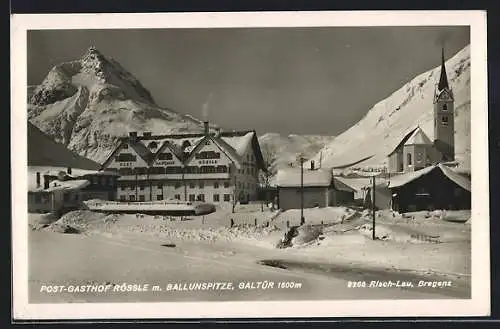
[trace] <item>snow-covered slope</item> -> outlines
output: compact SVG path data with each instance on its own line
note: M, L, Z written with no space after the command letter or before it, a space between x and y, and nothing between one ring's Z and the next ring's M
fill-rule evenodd
M387 154L391 152L407 132L419 125L432 141L434 137L433 122L433 98L435 87L439 79L440 66L419 75L387 98L378 103L356 124L338 136L321 150L323 158L323 166L335 167L352 164L356 167L362 169L382 168L387 162ZM449 81L455 97L455 147L456 159L462 168L470 168L470 46L468 45L445 63ZM319 160L319 152L314 158Z
M42 83L33 90L28 90L32 95L28 102L28 117L31 122L56 141L61 143L77 153L98 162L102 162L116 145L117 137L126 135L131 131L147 131L164 134L185 131L194 131L198 132L202 129L200 120L158 106L150 94L134 76L123 68L117 61L106 57L92 46L81 59L60 64L52 68Z
M270 153L275 160L274 164L277 169L285 167L290 163L296 164L298 155L302 153L306 159L310 159L327 144L332 142L336 138L332 136L310 135L297 135L293 134L286 136L284 136L278 133L267 133L260 136L259 141L264 157L268 157Z

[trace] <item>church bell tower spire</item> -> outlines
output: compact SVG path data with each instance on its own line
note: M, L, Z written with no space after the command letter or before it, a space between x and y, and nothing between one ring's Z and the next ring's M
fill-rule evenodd
M444 46L442 49L442 59L441 68L440 79L438 85L438 91L441 91L445 89L449 89L449 86L446 71L445 65L444 50Z

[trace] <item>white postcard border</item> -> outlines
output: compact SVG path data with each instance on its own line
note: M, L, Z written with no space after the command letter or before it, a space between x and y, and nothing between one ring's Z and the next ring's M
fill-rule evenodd
M12 215L13 317L17 319L83 319L182 318L258 318L281 317L338 317L423 316L467 316L488 315L490 311L489 200L488 161L488 118L486 40L486 11L411 11L325 12L248 12L226 13L165 13L143 14L26 14L11 16L11 93L12 97L11 118ZM472 206L471 250L472 249L471 300L366 300L302 301L244 302L95 303L75 304L28 304L28 275L27 174L27 87L27 53L26 36L27 30L44 29L116 29L139 28L187 28L337 26L438 26L469 25L471 30L471 97L471 124Z

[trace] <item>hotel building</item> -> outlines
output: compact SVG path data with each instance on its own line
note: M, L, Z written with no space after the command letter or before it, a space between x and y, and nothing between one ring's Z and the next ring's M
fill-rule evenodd
M129 136L121 138L120 143L103 164L101 169L116 171L120 174L117 183L117 199L123 201L152 201L168 199L175 199L187 201L203 201L212 203L227 202L246 202L257 199L258 179L259 170L264 170L263 160L257 136L255 131L210 131L208 122L204 122L204 133L165 135L153 135L147 132L140 135L136 132L130 132Z

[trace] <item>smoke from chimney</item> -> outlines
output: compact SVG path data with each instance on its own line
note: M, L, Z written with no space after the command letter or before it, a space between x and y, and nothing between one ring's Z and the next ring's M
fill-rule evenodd
M204 121L208 121L209 111L209 103L211 99L212 95L212 93L210 93L207 98L206 102L202 105L202 117Z

